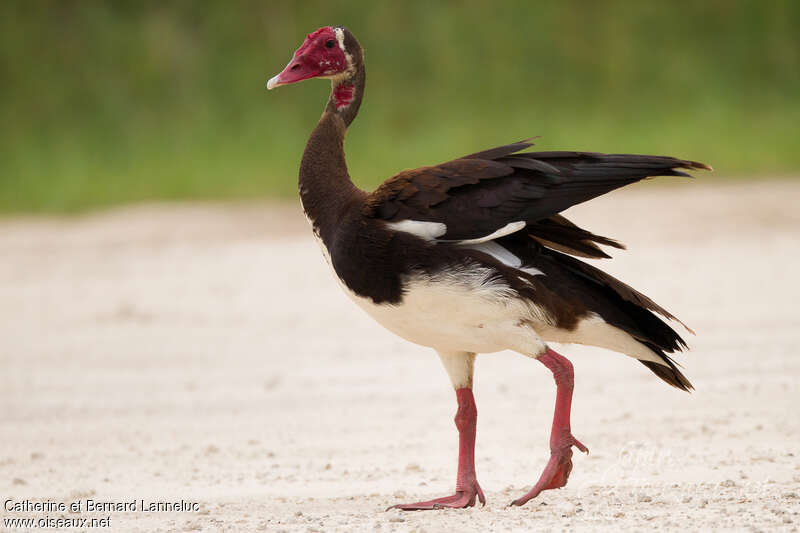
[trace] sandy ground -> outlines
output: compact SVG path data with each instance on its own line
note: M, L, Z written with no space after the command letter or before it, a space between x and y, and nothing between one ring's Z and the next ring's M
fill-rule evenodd
M373 531L601 531L710 529L796 531L800 524L800 356L800 283L800 183L716 184L713 177L668 188L642 184L570 210L573 220L628 244L629 250L602 265L679 315L696 330L691 352L680 358L697 389L691 396L667 387L642 366L620 355L584 347L563 347L577 367L572 431L592 450L589 456L576 454L572 478L565 489L547 492L521 509L505 505L530 487L545 464L555 386L544 367L511 352L478 358L475 393L479 405L477 471L489 503L484 508L404 514L383 509L395 503L451 493L456 464L455 398L435 353L391 336L352 304L333 281L296 205L160 205L129 208L74 218L15 218L0 221L0 491L1 499L63 502L196 501L196 512L0 512L1 517L110 518L110 531Z

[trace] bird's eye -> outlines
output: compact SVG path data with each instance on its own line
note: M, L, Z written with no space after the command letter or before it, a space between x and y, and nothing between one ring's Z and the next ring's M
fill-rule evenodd
M325 45L326 48L333 48L335 45L335 41L331 39L326 42Z

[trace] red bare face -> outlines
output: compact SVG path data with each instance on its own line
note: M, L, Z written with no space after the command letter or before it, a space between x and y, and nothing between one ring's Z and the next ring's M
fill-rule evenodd
M317 77L329 77L346 71L348 67L347 61L343 48L343 38L341 29L337 31L332 27L323 27L308 35L302 45L294 54L293 58L282 72L268 81L267 85L268 89Z

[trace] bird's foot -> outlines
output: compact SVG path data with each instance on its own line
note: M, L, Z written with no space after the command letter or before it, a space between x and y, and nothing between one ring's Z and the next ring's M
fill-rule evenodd
M426 501L406 504L400 504L389 507L387 511L391 509L397 509L406 511L425 510L432 510L450 508L463 508L475 506L476 499L483 505L485 505L485 497L479 484L475 481L471 488L464 490L458 490L453 495Z
M531 490L521 497L513 501L510 505L515 506L521 506L537 496L544 490L560 488L566 485L572 468L572 446L577 447L581 451L588 454L588 448L569 433L557 445L551 448L551 456L539 480Z

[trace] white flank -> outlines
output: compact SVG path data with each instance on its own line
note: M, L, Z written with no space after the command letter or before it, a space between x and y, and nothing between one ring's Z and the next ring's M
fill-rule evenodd
M502 281L493 277L494 269L472 265L459 271L451 271L434 276L422 274L412 275L404 280L405 292L402 302L397 305L375 304L372 300L347 292L354 302L387 329L406 340L444 352L490 353L510 349L535 357L542 353L545 345L532 329L526 326L525 321L537 322L541 312L518 298L515 292ZM457 371L454 380L458 382L460 375Z
M509 349L534 357L540 355L546 347L533 328L534 324L548 325L548 318L543 310L516 297L516 292L494 276L495 269L478 265L462 266L460 270L445 271L433 276L417 273L404 278L405 294L398 305L375 304L371 299L354 294L335 273L327 248L315 231L315 236L325 259L343 290L357 305L384 327L408 341L447 353L459 352L488 353ZM464 375L464 371L458 371L459 365L453 362L453 382L459 381Z
M435 240L436 238L445 234L447 230L446 225L442 223L425 221L403 220L404 221L387 223L388 227L393 230L412 234L427 240Z
M459 244L465 245L481 243L494 240L520 230L526 226L526 221L517 221L510 223L490 234L486 236L478 238L459 241Z

